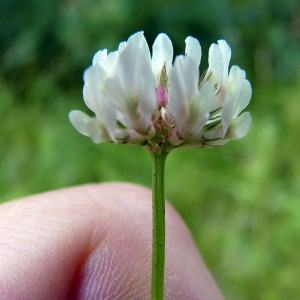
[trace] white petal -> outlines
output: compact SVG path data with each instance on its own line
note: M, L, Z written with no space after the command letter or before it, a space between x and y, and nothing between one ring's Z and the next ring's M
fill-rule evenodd
M201 87L197 96L193 97L189 104L189 117L190 129L190 133L200 131L208 120L209 118L209 114L213 107L215 106L216 100L215 92L213 84L210 82L205 82Z
M245 112L231 122L230 129L227 135L226 134L226 138L231 139L239 139L244 137L248 132L250 128L252 121L252 120L251 116L249 112Z
M227 85L228 75L229 63L231 56L231 49L225 40L218 40L218 42L220 49L222 57L223 65L223 82L226 86Z
M151 63L151 56L148 44L144 36L143 30L130 36L127 42L127 48L128 46L128 45L133 44L137 45L141 50L148 62Z
M208 140L219 140L224 138L223 130L224 132L222 123L219 124L211 129L203 133L203 137Z
M173 48L172 43L168 36L165 34L159 34L155 40L153 45L152 62L154 77L157 80L163 68L164 64L166 65L166 69L167 73L168 74L172 64L173 56Z
M84 100L89 109L93 111L94 112L96 112L97 108L97 102L99 99L99 95L100 91L103 87L103 84L107 77L106 73L99 65L95 65L90 67L85 71L84 76L84 80L85 84L83 90L83 94Z
M209 57L208 61L209 63L209 67L206 75L206 79L208 76L209 78L212 82L218 86L219 86L223 79L224 67L223 63L222 54L219 46L215 44L210 45L209 53Z
M228 142L227 141L223 139L223 131L222 124L220 124L215 127L207 131L203 131L199 134L193 137L191 137L191 141L187 141L190 143L196 145L196 143L201 146L205 146L214 147L220 146ZM202 141L202 144L199 144L199 141Z
M135 130L143 130L150 125L153 112L156 106L156 100L154 80L151 66L139 47L134 44L128 44L125 50L120 54L113 77L114 78L106 80L105 87L110 103L119 111L119 115L123 115L122 119L126 122L125 125L131 128L133 125Z
M109 77L110 76L111 76L114 70L117 60L119 56L119 52L118 51L114 51L109 53L106 59L101 65Z
M226 133L229 127L231 120L238 115L241 110L240 107L240 97L245 81L245 72L238 67L237 66L233 66L230 71L229 76L229 84L230 96L225 102L223 106L222 113L222 121L224 128L224 134ZM248 93L249 91L246 84L245 91L248 94L245 94L245 99L242 99L243 104L248 101L249 94Z
M113 77L119 82L122 89L131 91L133 96L137 95L141 92L147 97L143 99L139 99L140 102L146 102L152 112L156 105L156 99L154 82L153 77L152 70L151 66L145 58L141 50L134 45L128 45L126 49L122 53L119 58L117 66Z
M96 100L94 96L93 98L93 94L89 87L85 84L83 88L83 98L85 103L90 110L94 112L96 111Z
M118 52L120 53L126 48L127 44L127 43L128 42L124 41L120 43L118 48Z
M87 124L88 128L89 135L93 141L95 143L99 143L107 141L111 141L111 140L104 129L105 128L100 128L98 120L95 118L91 118L90 122Z
M97 65L102 67L106 72L109 76L112 73L116 63L119 53L118 51L110 52L107 56L107 50L105 49L103 50L101 50L96 53L93 58L93 65Z
M184 146L188 147L189 146L211 146L213 147L221 145L225 143L226 143L223 138L223 131L222 124L219 124L219 125L210 130L206 131L203 130L196 133L188 137L185 142Z
M198 96L197 96L201 102L202 111L203 109L205 112L209 112L213 110L215 108L217 100L214 87L212 83L208 81L209 82L204 82L204 84L200 87Z
M186 43L185 54L186 55L194 59L196 63L199 67L201 59L201 57L202 53L200 44L198 40L190 36L186 38L185 43Z
M95 65L97 64L100 65L106 60L107 56L107 49L103 49L105 50L100 50L97 52L95 54L92 61L92 64Z
M108 102L112 105L114 109L116 109L125 113L127 102L126 103L127 98L126 95L127 97L126 91L123 90L119 82L113 78L109 78L105 83L105 93L109 99Z
M235 114L235 104L236 96L234 95L230 97L229 97L224 104L222 110L222 122L224 131L224 135L226 133L229 127L230 123L233 118Z
M127 41L127 44L134 43L138 44L138 46L144 37L144 33L143 31L139 31L135 33L130 36Z
M87 124L90 122L91 118L86 114L78 110L72 110L69 114L69 119L71 123L76 129L78 131L82 134L86 136L90 136L88 131L87 128Z
M149 65L142 52L136 45L132 44L128 44L125 50L120 54L113 77L113 78L117 80L121 87L126 90L130 90L134 92L135 95L138 92L141 78L145 77L148 78L149 76L152 77L152 73L151 66Z
M209 118L209 113L202 110L201 107L198 102L199 102L197 98L193 98L189 103L189 116L184 127L182 134L185 136L187 136L193 133L199 132L203 127L205 125Z
M94 142L98 143L109 140L109 138L103 134L103 132L100 128L98 121L94 118L89 117L88 115L82 112L77 110L74 110L69 113L69 118L72 125L82 134L86 136L91 137Z
M85 84L83 92L85 101L87 105L96 115L97 119L101 121L104 124L112 139L115 131L116 125L116 114L114 109L106 95L105 90L105 84L108 79L105 71L100 66L96 65L92 66L85 71L84 78Z
M107 79L107 75L104 69L98 65L94 65L85 70L84 75L84 81L87 86L92 90L98 90L103 89L103 85L106 79Z
M169 99L170 109L175 119L175 121L180 130L182 130L186 124L189 116L188 107L188 103L194 95L197 95L198 91L198 86L199 72L198 67L194 60L187 56L178 56L175 61L174 66L170 71L169 82Z
M238 101L238 107L236 111L235 112L235 116L239 115L242 110L248 105L251 99L252 93L252 89L249 81L247 80L245 80L241 90L240 93Z
M233 94L238 92L239 93L244 83L244 81L246 77L245 71L239 68L239 67L235 65L231 67L229 74L228 82L230 95L234 95Z

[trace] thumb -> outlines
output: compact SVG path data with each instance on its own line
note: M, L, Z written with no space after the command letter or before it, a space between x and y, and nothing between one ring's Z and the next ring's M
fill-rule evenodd
M68 188L28 197L0 205L0 299L54 299L150 299L152 219L151 202L151 191L143 187L121 183L107 183ZM167 235L166 248L165 299L223 299L215 283L203 262L185 225L172 207L167 203L166 210Z

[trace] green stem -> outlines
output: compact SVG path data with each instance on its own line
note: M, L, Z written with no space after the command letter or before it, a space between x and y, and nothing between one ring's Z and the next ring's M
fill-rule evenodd
M165 254L165 209L164 186L164 169L167 153L153 153L152 156L152 194L153 226L152 249L152 269L151 300L162 300L164 297L164 276Z

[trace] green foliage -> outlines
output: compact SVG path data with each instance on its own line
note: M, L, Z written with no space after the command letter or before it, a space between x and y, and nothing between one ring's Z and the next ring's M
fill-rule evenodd
M175 53L182 53L184 46L184 38L190 34L200 39L203 46L203 53L207 52L210 43L221 37L226 38L232 47L233 53L232 63L240 65L255 84L253 99L249 108L253 117L253 125L247 137L216 149L176 149L169 155L166 165L166 195L187 223L208 266L228 299L299 299L298 279L300 268L298 257L300 242L300 206L299 199L300 161L299 156L300 100L298 67L299 63L299 4L295 1L257 1L214 0L210 1L136 1L130 0L104 1L39 1L19 2L14 0L0 2L0 97L1 101L0 112L0 202L29 194L88 182L115 181L128 181L151 186L151 159L143 148L109 144L94 145L92 141L76 132L68 122L67 115L71 109L85 109L82 99L82 72L90 64L94 51L106 47L112 51L135 30L144 29L150 45L159 31L165 31L174 40Z

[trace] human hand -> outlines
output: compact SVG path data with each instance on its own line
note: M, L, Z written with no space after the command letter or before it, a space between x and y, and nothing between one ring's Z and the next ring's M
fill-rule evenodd
M92 184L58 190L23 198L0 205L0 299L17 300L102 299L150 299L152 222L151 191L143 187L124 183L106 183L104 184ZM191 300L196 299L210 300L224 299L202 260L188 230L182 220L172 207L166 203L166 257L165 280L165 300L187 299Z

